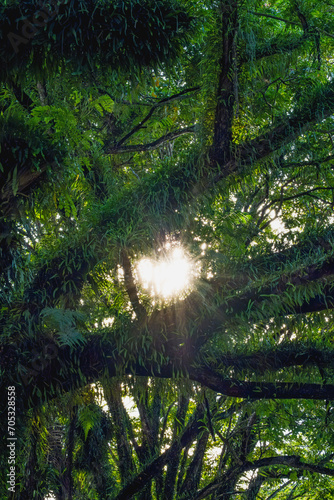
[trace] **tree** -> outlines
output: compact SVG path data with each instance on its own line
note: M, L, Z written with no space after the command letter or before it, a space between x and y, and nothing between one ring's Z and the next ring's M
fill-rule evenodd
M16 397L16 486L12 498L42 498L51 493L57 498L167 499L172 498L333 498L332 461L333 418L331 401L334 397L332 329L333 287L333 174L332 169L334 89L332 75L333 5L306 0L255 2L161 0L157 2L130 0L119 2L77 0L40 3L2 1L0 20L2 43L1 98L1 276L1 395L7 401L9 387ZM182 265L193 266L192 282L177 295L166 297L146 287L139 275L143 260L157 266L176 251L187 256ZM8 470L8 412L10 404L3 411L2 470ZM3 493L9 488L4 476Z

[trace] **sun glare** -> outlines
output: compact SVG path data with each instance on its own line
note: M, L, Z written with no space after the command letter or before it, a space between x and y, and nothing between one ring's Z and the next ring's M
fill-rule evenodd
M139 277L143 287L153 296L159 296L167 299L179 295L183 292L190 286L191 282L195 275L195 265L192 264L182 247L179 246L175 247L171 247L166 251L164 251L162 256L156 260L145 258L140 261L137 267Z

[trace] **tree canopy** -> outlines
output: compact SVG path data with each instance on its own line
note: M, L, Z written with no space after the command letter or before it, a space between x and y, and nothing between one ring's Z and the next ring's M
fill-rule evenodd
M334 4L326 0L249 0L116 0L2 0L0 7L0 112L0 344L2 413L1 494L10 498L148 500L198 499L333 499L334 389L333 310L334 306L334 177L333 173L334 103ZM15 431L15 452L8 446Z

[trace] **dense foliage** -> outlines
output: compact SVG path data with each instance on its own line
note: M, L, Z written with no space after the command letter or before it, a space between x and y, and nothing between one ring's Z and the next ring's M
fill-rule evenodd
M334 6L330 1L302 0L235 1L225 0L100 0L2 0L0 10L0 125L0 303L1 417L1 497L26 498L145 500L197 499L331 499L334 492L333 348L334 266L333 194L334 82L333 78ZM194 273L179 294L165 295L140 272L143 261L158 266L176 250L184 254ZM8 491L9 450L8 445L8 388L15 393L15 488Z

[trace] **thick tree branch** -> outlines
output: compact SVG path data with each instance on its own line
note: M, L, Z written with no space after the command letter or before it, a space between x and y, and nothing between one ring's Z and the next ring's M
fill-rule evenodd
M307 161L295 162L285 162L279 163L279 167L283 169L288 168L304 167L313 166L319 166L323 163L334 160L334 155L332 154L331 154L323 158L315 158L311 160Z
M29 112L31 111L31 107L32 107L34 103L32 99L30 97L23 89L23 88L13 82L12 81L11 86L11 87L15 96L17 100L22 106L25 109Z
M139 321L143 320L147 315L145 307L140 303L139 299L136 285L133 277L131 263L126 250L122 249L120 254L121 262L124 272L124 284L133 308Z
M241 55L240 59L240 63L244 64L254 60L257 61L263 58L272 56L278 54L282 54L289 53L297 49L303 45L311 36L310 34L304 34L298 35L294 34L288 35L284 33L284 36L277 36L270 40L262 44L258 44L254 49L254 52L249 51Z
M261 13L253 11L249 11L250 14L260 17L264 17L269 18L286 23L287 24L295 25L299 26L299 23L295 21L285 19L280 17L265 13Z
M321 465L306 463L302 462L300 456L278 456L274 457L265 458L245 463L246 470L251 470L257 468L266 467L274 465L286 465L286 466L303 470L317 473L334 477L334 468L325 467Z
M278 456L256 460L252 462L245 461L243 464L230 469L218 479L214 480L204 488L200 490L194 500L201 500L214 492L224 482L228 480L231 476L235 475L239 476L245 472L256 469L278 465L281 465L297 469L303 471L303 470L321 474L330 476L334 476L334 469L314 464L307 463L303 463L300 456L296 455L290 456Z
M274 204L279 202L280 203L297 199L303 196L311 196L311 193L322 190L333 191L334 187L318 186L311 189L289 196L274 199L268 204L268 208L272 206Z
M117 351L116 345L111 341L102 343L92 339L83 346L73 350L48 343L43 346L32 347L31 361L22 359L18 354L11 358L12 370L3 381L1 392L6 390L7 385L17 385L17 393L22 392L21 404L26 408L40 405L45 397L46 401L55 396L96 381L103 376L114 377L123 374L174 379L177 372L187 374L191 380L226 396L253 399L296 399L329 400L334 399L334 385L326 384L276 382L278 383L256 382L248 382L236 379L226 378L206 366L199 364L195 365L179 358L171 359L165 363L147 361L145 365L133 359L125 357L121 358ZM5 367L8 354L6 349L1 350L1 365ZM14 372L13 363L17 366Z
M113 146L113 149L118 149L132 136L141 129L144 125L151 117L156 109L161 106L180 98L180 97L196 91L200 89L200 87L192 87L194 88L186 89L180 92L169 97L162 99L153 105L149 112L147 114L141 121L138 125L137 125L119 141Z
M48 103L47 93L46 90L45 85L41 82L37 82L37 88L39 96L42 106L46 106Z
M162 500L170 500L171 496L173 498L176 485L176 479L178 474L178 470L181 458L181 449L176 449L171 460L168 461L167 469L165 478L164 489L162 497ZM185 424L186 414L188 409L189 403L190 398L185 396L181 394L179 397L177 412L175 418L173 429L172 443L176 441L181 431ZM186 446L190 446L189 442ZM165 421L163 426L166 426Z
M120 99L114 96L104 89L102 88L98 88L101 95L107 95L114 101L118 103L130 106L136 105L135 106L155 107L156 108L167 104L176 100L184 99L190 96L186 95L195 92L202 88L198 85L197 87L187 88L176 94L174 94L169 97L167 97L156 102L152 102L152 98L145 97L149 100L149 102L131 101Z
M137 152L144 152L151 151L158 148L158 147L166 142L175 140L177 138L183 135L191 133L195 133L196 129L195 125L176 130L172 132L168 133L154 141L150 143L144 144L140 144L125 146L119 146L117 145L111 148L107 148L105 152L108 154L117 154Z
M278 119L273 127L269 130L261 134L256 138L235 148L233 157L228 161L223 164L216 175L209 179L205 187L208 188L226 177L243 171L247 167L265 158L293 141L307 130L310 126L318 120L323 120L329 117L333 113L334 105L334 83L332 82L323 86L321 90L311 97L306 105L296 111L289 117L285 115Z
M229 396L235 397L248 398L253 400L264 399L304 399L321 400L332 399L334 396L334 385L325 385L308 383L304 384L296 383L289 383L247 382L234 379L228 379L224 378L209 368L205 367L189 368L189 378L200 383L216 392Z
M190 463L187 469L186 475L183 482L179 492L179 497L184 498L192 498L196 493L200 480L204 457L209 437L209 431L205 430L198 439L195 450Z
M191 444L198 435L203 429L203 424L202 420L205 412L203 405L198 405L190 421L180 435L174 440L172 445L168 449L155 459L130 482L113 500L126 500L131 498L138 492L154 477L156 477L167 463L172 463L175 457L179 455L180 451ZM203 442L208 439L208 432L206 431L202 437L202 441L199 442L198 455L195 454L193 464L194 468L193 470L195 476L196 472L201 465L204 453ZM225 412L218 417L221 419L226 417ZM190 482L195 479L188 474L188 478ZM217 407L215 407L215 412L218 412Z
M114 149L119 149L126 141L143 127L146 122L150 119L154 112L156 108L154 105L151 109L139 124L136 126L127 134L119 141L115 144Z
M127 432L127 428L130 424L122 399L121 394L122 394L120 381L116 381L114 386L109 387L104 385L104 393L113 422L113 431L116 437L116 444L118 459L118 466L121 478L122 485L125 485L130 474L134 474L136 471L136 467L132 455L132 451L128 439ZM133 437L133 432L129 432Z
M203 418L204 412L203 408L200 405L196 410L194 416L178 439L164 452L160 456L154 460L131 481L113 500L128 500L145 486L145 484L159 473L173 455L193 441L201 429L202 425L201 419Z
M262 485L266 478L262 475L258 475L254 477L253 477L249 483L249 485L247 491L245 495L245 500L255 500L260 497L258 495Z
M321 265L317 264L306 266L301 266L299 270L292 273L285 273L283 269L277 282L271 282L259 289L258 284L254 282L254 288L250 287L251 277L245 272L238 281L231 280L231 291L237 289L238 293L207 312L201 321L196 320L196 333L192 337L194 352L198 351L217 331L223 331L225 325L231 317L247 313L249 322L258 320L257 314L261 314L262 318L270 319L277 314L270 306L273 299L281 302L280 316L320 311L334 308L334 292L333 288L334 274L334 258L330 255L327 260L324 259ZM193 292L182 304L190 323L194 317L194 303L199 309L203 309L203 297L196 298L197 293ZM225 278L222 283L214 282L207 292L205 307L208 308L210 303L214 300L214 293L222 293L221 288L228 291L229 285ZM276 255L278 267L287 259L294 257L290 249L285 253ZM171 308L160 314L160 322L168 325L168 317L172 318ZM310 287L311 282L320 285L322 289L312 294ZM175 324L171 318L170 328L175 330ZM192 346L187 344L186 349L188 356ZM241 290L243 284L247 286L243 294ZM159 314L157 314L153 320L159 322ZM175 344L176 350L180 350L179 344ZM309 288L305 294L305 287Z
M308 347L301 344L289 344L285 345L281 344L277 347L271 350L259 350L250 354L244 354L224 355L218 356L215 363L210 365L212 368L222 366L227 367L231 367L240 372L249 371L258 374L262 374L268 371L276 371L286 367L299 366L305 367L312 366L325 368L328 367L334 368L334 351L328 350L320 350L313 347Z
M233 58L233 52L236 56L236 51L233 50L236 42L236 34L238 27L238 17L237 2L227 1L221 1L222 26L221 31L222 35L221 48L220 71L217 92L217 104L215 112L213 140L213 144L210 151L210 160L211 168L216 169L218 165L222 166L229 161L231 156L232 134L232 124L234 113L235 94L234 75L236 68L236 62Z

